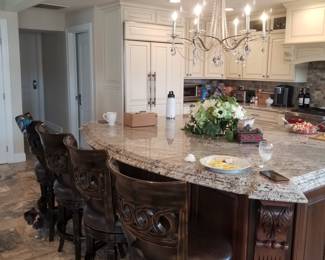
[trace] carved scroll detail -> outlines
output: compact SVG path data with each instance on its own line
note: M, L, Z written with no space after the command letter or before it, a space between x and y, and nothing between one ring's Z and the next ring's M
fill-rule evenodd
M124 227L130 231L134 234L136 233L144 239L148 241L155 242L155 241L160 242L171 245L176 245L178 241L178 232L177 234L178 226L178 212L170 208L166 209L155 209L155 208L139 206L127 201L120 197L119 197L117 202L118 204L117 212L120 217Z
M258 213L258 222L256 244L257 247L263 247L277 249L288 250L288 230L292 224L294 211L293 206L287 206L265 205L261 204Z

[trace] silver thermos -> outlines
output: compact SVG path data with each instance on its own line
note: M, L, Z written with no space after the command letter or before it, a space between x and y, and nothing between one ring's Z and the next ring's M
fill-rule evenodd
M169 91L167 99L166 108L166 119L175 119L176 117L176 101L175 96L173 91Z

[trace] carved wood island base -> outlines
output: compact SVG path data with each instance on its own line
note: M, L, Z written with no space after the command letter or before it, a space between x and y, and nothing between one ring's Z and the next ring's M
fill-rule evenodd
M246 158L256 166L259 162L258 149L256 145L242 145L235 143L229 143L221 138L213 140L187 134L181 130L184 125L186 119L180 117L175 120L167 120L159 118L158 127L137 128L133 129L118 125L113 127L96 123L90 123L83 127L83 134L88 144L95 149L105 149L111 157L124 163L147 170L153 173L188 182L191 186L191 219L201 219L208 227L210 232L221 232L232 241L233 259L276 260L325 260L325 143L309 139L303 139L293 134L287 132L278 125L258 125L264 132L264 137L274 144L273 158L267 166L290 179L288 183L275 183L260 175L257 166L252 167L251 172L235 175L223 175L210 172L201 167L199 163L190 163L183 161L187 154L192 153L198 159L208 155L217 154L231 155Z

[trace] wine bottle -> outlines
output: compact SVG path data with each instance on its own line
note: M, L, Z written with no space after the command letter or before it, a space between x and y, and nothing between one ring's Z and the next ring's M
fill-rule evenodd
M309 89L307 89L305 94L304 95L304 106L305 108L309 108L310 106L311 97L310 96Z
M298 104L299 108L303 108L304 106L304 88L301 88L300 92L298 96Z

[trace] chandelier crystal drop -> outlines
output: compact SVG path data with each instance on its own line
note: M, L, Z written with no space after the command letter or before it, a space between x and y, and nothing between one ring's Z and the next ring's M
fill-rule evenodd
M208 57L211 58L211 62L217 66L222 66L224 63L224 52L232 53L236 62L244 64L251 51L250 42L261 39L265 42L268 36L267 25L269 18L268 13L264 11L261 15L260 18L262 25L262 33L258 33L254 30L251 30L250 25L252 8L248 3L243 10L243 15L245 19L245 27L242 31L240 28L241 20L236 17L232 22L233 30L232 34L228 33L226 11L226 0L210 0L209 8L212 10L206 31L202 29L202 13L205 7L209 4L204 0L195 5L193 9L194 20L193 21L193 27L189 33L189 37L182 37L177 34L177 22L179 15L177 11L173 12L171 17L173 22L172 26L171 43L171 54L176 56L177 50L176 43L182 42L192 50L191 60L194 64L203 59L205 53L209 53Z

